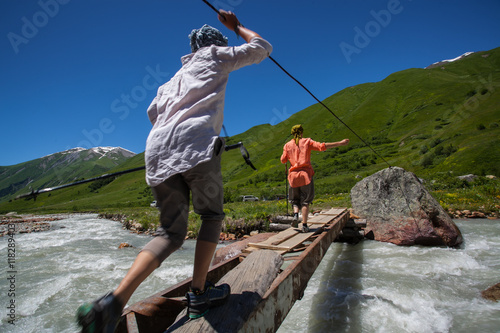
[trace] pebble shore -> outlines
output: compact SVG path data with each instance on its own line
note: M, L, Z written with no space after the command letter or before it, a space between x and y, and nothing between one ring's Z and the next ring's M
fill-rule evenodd
M57 221L66 218L70 216L70 214L37 215L8 215L1 216L0 225L0 238L10 233L17 234L48 231L51 230L51 222Z

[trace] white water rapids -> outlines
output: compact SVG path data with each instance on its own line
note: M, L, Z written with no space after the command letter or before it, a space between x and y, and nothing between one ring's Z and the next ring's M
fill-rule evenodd
M297 301L278 332L472 332L500 332L500 304L481 298L481 291L500 281L500 220L455 220L466 240L460 249L429 247L403 247L372 241L365 241L355 245L336 243L332 245L309 283L302 300ZM115 288L134 260L140 248L150 240L149 236L137 235L122 229L120 222L98 219L96 215L76 215L53 223L54 231L15 235L10 243L8 237L0 238L0 250L3 274L0 284L0 332L75 332L79 329L74 322L75 311L81 303L92 300ZM142 284L130 300L130 305L192 275L194 241L186 241L182 249L175 253ZM15 262L9 267L8 249L11 242L15 242ZM134 248L117 249L121 242L132 244ZM9 323L13 313L15 325Z

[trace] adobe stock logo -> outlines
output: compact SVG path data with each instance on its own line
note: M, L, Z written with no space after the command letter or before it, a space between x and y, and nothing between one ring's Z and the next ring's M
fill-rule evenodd
M19 54L19 46L22 44L26 44L38 34L39 30L47 25L50 19L55 17L59 13L60 5L68 4L70 0L39 0L38 4L41 9L33 14L30 21L26 16L21 17L22 24L20 34L8 32L7 37L15 53Z
M353 39L353 45L344 41L339 44L339 46L348 64L352 62L351 58L353 54L360 54L362 49L366 48L370 43L372 39L376 37L381 33L382 29L387 27L391 22L393 16L401 13L404 9L399 0L389 0L387 4L387 9L384 9L377 11L371 9L370 14L374 19L369 21L364 25L364 30L357 26L353 28L355 35Z

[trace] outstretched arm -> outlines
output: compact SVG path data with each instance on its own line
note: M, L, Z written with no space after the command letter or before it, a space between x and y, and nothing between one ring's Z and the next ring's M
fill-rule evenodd
M349 139L344 139L344 140L336 142L329 143L325 143L326 148L328 149L340 146L344 146L349 144Z
M236 32L240 36L248 43L250 42L252 38L257 37L261 37L259 34L249 29L242 26L239 22L235 14L229 11L220 10L221 15L218 16L218 19L229 29Z

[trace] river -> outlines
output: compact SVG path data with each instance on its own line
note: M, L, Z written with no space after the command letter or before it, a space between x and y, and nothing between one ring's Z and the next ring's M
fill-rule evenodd
M403 247L372 241L365 241L355 245L333 243L309 283L302 300L297 301L278 332L482 332L500 332L500 304L482 299L479 292L500 281L500 220L456 220L466 242L459 249L432 247ZM0 282L1 298L1 313L0 332L78 332L74 319L76 308L83 302L92 300L116 287L141 248L151 238L123 230L119 222L97 219L97 215L76 215L52 223L53 230L41 233L21 234L0 238L0 250L4 274ZM195 242L187 240L180 250L176 252L142 284L130 300L130 305L192 275L192 264ZM133 248L117 249L121 242L132 244ZM16 250L14 258L8 256L9 243ZM8 323L13 317L15 325Z

